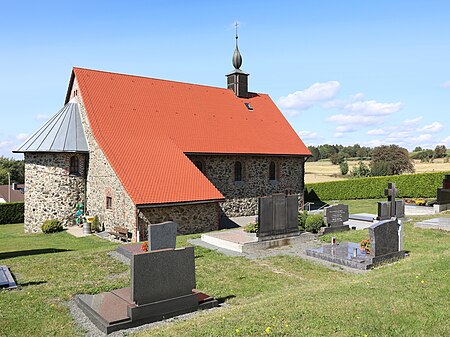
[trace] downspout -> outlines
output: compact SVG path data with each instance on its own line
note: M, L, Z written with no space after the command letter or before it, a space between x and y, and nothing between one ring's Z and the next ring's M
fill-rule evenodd
M140 242L140 238L139 221L139 210L137 206L136 205L136 209L135 216L136 217L135 224L136 222L135 230L135 234L136 242Z

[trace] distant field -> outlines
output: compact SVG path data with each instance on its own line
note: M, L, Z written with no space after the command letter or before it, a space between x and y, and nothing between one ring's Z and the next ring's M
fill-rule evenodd
M313 183L340 180L347 179L340 175L339 165L332 165L330 161L326 161L312 162L306 162L305 169L305 183ZM444 161L441 157L441 159L437 159L432 163L423 163L418 160L414 160L414 162L416 173L437 172L450 170L450 163L444 163ZM349 167L349 172L351 171L354 166L358 165L358 161L348 161ZM364 163L368 165L370 161L364 161ZM349 173L346 178L350 177Z

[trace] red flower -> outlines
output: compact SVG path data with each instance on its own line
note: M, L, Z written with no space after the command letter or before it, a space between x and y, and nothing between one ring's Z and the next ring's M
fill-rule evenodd
M149 251L148 250L148 242L146 241L147 242L143 242L141 246L141 250L145 252Z

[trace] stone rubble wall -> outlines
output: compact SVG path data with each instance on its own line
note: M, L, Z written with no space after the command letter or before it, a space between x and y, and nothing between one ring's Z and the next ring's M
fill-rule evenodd
M207 232L219 229L219 219L220 209L217 202L208 203L184 205L145 208L141 208L139 211L139 225L141 233L141 239L146 240L147 234L147 225L152 224L168 221L175 221L178 225L178 234L187 234Z
M25 153L24 159L25 165L25 211L24 228L25 232L32 233L41 232L41 226L45 220L54 219L58 219L65 225L72 225L75 213L75 205L84 200L85 182L84 175L85 154L76 154L79 159L80 175L69 175L70 159L75 154L69 153L35 153Z
M255 215L258 211L258 197L270 195L274 193L280 193L299 194L299 205L303 204L304 197L303 193L304 187L304 167L305 157L299 156L253 156L231 155L204 155L190 154L188 156L192 162L201 161L206 176L227 199L225 202L220 203L223 212L229 217ZM236 161L241 161L243 169L243 181L238 182L234 181L234 166ZM269 180L269 166L271 161L274 161L276 166L276 180L273 181Z

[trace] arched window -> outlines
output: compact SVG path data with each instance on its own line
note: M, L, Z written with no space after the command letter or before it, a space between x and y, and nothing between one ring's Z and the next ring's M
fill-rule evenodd
M70 163L69 174L78 175L79 173L79 160L78 156L74 156L70 157Z
M234 180L237 181L242 181L242 163L238 161L235 162L234 173Z
M274 181L276 180L276 167L275 162L271 161L269 167L269 180Z
M204 173L203 164L201 161L194 161L194 164L198 169L199 170L203 173Z

